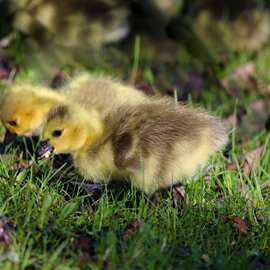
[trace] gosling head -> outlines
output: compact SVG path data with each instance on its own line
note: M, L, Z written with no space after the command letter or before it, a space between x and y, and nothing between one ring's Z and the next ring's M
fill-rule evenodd
M42 139L46 141L51 145L54 150L55 154L66 153L75 154L80 151L86 148L91 146L101 135L103 130L102 124L98 113L94 110L90 111L86 111L78 106L74 105L66 104L60 104L51 110L48 115L47 120L44 126L42 134Z
M17 85L5 90L2 94L0 98L0 118L3 124L7 130L18 135L27 136L39 135L43 124L46 119L46 115L57 99L57 93L53 93L49 90L42 89L39 87L35 87L27 85Z

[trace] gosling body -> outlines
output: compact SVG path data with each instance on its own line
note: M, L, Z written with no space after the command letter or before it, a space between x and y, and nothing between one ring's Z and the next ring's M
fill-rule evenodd
M142 92L136 89L132 86L119 81L116 79L109 76L91 74L83 73L78 75L65 86L62 88L63 93L67 96L69 100L73 100L81 105L86 109L90 108L89 107L97 109L103 118L113 111L114 111L122 105L126 104L131 105L150 102L150 99Z
M102 119L97 112L89 114L82 109L66 104L60 110L56 108L51 112L43 132L43 137L48 140L58 153L72 153L75 165L79 170L82 176L95 182L107 182L111 179L124 178L128 177L132 183L148 194L152 193L161 188L167 187L191 177L199 167L204 166L210 156L225 145L227 140L226 132L220 120L199 109L183 106L177 106L172 102L166 99L153 99L151 103L132 105L123 105ZM63 132L60 137L54 138L52 135L55 130L59 130ZM78 114L86 116L78 122L76 118ZM90 130L97 130L97 125L99 132L93 132ZM73 133L75 136L66 136Z

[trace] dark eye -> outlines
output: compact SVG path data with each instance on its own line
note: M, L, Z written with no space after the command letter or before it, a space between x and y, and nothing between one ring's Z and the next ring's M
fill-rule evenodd
M14 120L10 121L7 123L12 126L17 126L17 122Z
M60 137L62 134L63 130L54 130L52 134L53 137Z

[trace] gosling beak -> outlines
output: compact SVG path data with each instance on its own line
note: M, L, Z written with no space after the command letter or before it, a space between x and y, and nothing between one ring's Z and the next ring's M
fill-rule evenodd
M15 140L17 136L15 133L12 133L8 130L6 130L5 136L3 142L5 144L9 144Z
M40 145L37 150L37 158L40 159L48 158L54 150L54 148L50 145L49 140L45 140L41 142Z

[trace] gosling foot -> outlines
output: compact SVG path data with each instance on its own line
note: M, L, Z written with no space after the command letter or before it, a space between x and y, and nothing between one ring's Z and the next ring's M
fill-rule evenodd
M182 206L186 203L186 196L184 188L182 184L177 184L171 187L173 188L171 188L173 203L173 207L177 209Z

